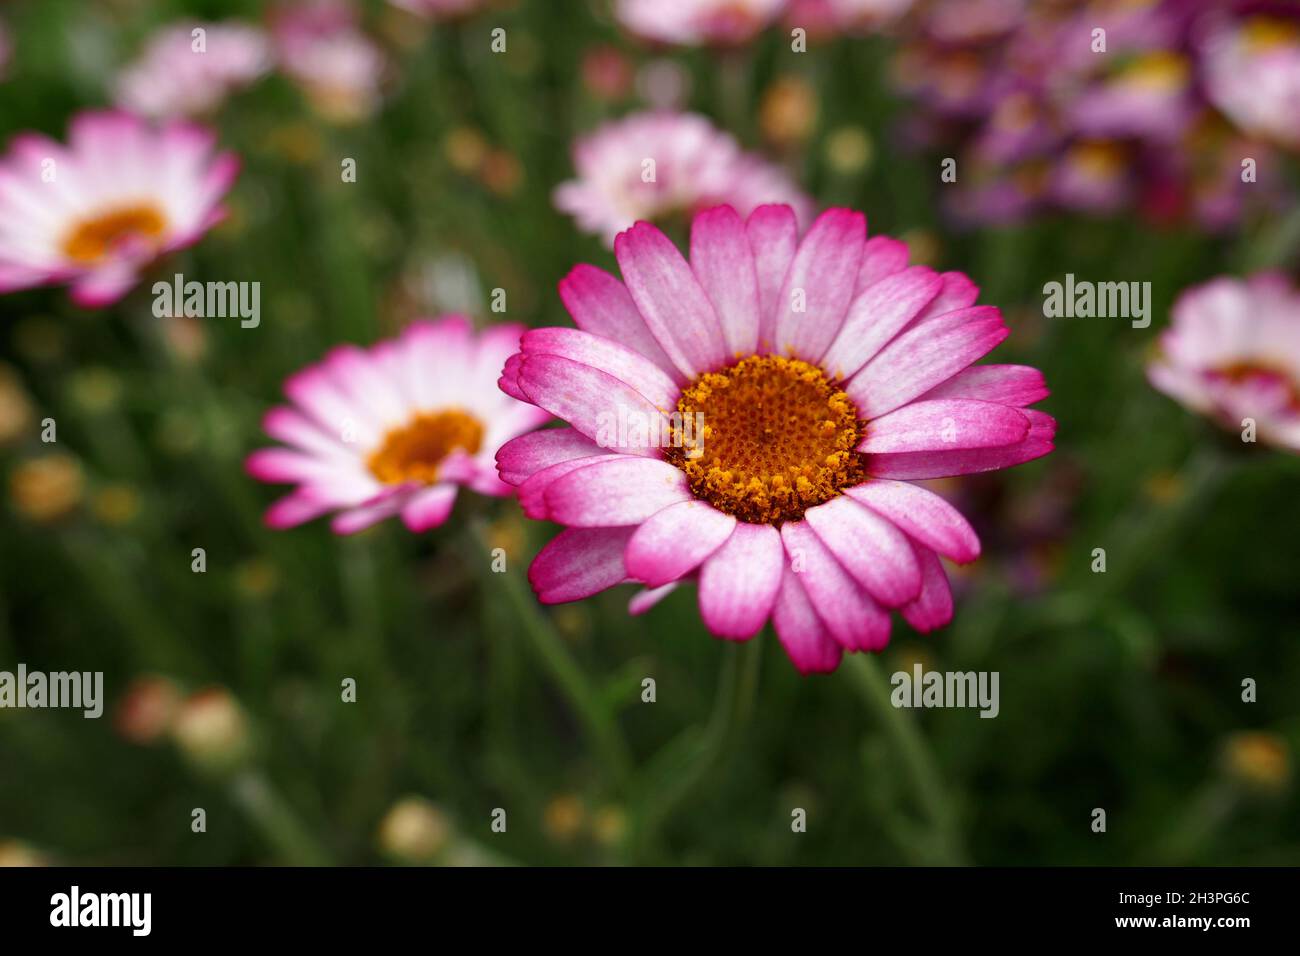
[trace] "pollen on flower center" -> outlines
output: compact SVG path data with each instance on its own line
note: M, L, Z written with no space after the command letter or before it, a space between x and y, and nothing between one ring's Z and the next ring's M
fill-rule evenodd
M417 414L408 424L389 431L380 445L368 458L367 465L376 479L387 484L411 481L433 484L437 479L439 466L452 452L460 450L472 455L480 449L485 430L478 419L459 409L448 409L435 412Z
M168 225L165 216L152 204L143 203L112 210L82 221L70 232L63 245L63 251L71 259L80 263L94 263L100 261L121 241L137 237L150 242L162 235Z
M863 432L853 402L819 367L796 359L770 355L750 357L717 372L702 375L684 391L676 407L686 428L699 421L704 428L695 441L675 441L665 457L685 473L693 494L745 522L777 524L799 518L809 508L833 498L865 477L862 455L855 451ZM703 452L691 457L693 444Z

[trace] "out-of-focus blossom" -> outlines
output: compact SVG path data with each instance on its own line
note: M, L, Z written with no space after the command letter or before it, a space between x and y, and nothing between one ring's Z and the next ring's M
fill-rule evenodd
M0 447L16 442L27 432L35 417L32 403L16 370L7 364L0 363Z
M855 34L875 32L894 24L908 13L915 0L791 0L785 22L792 28L802 28L815 36L826 36L838 33Z
M1279 202L1281 179L1268 173L1270 151L1242 136L1204 135L1218 115L1204 95L1215 64L1207 49L1225 59L1236 47L1223 40L1200 43L1209 18L1223 9L1179 0L1089 0L1083 3L1026 4L1025 0L917 0L891 71L896 86L919 104L903 123L903 141L957 159L959 177L944 188L944 202L957 220L971 224L1008 222L1059 208L1107 217L1132 209L1160 224L1190 222L1211 229L1229 229L1246 216L1266 211ZM1247 155L1259 160L1257 178L1242 177L1241 161ZM1105 28L1104 49L1095 30ZM1245 123L1246 132L1265 133ZM1250 145L1249 155L1233 149Z
M765 139L778 147L791 147L802 143L810 137L817 124L819 107L816 91L808 81L797 75L786 75L778 78L764 91L759 110L759 125Z
M224 687L214 687L191 695L180 704L170 723L169 729L172 737L183 754L197 765L206 769L226 769L238 764L248 756L252 745L252 738L247 718L241 705Z
M541 430L506 443L496 456L502 478L517 487L526 516L567 526L534 559L528 576L542 603L577 601L626 581L644 584L628 610L640 614L684 582L697 582L701 618L714 635L733 640L750 640L770 619L789 656L801 673L834 671L844 651L879 651L888 643L893 609L922 632L946 625L954 612L948 579L938 555L969 563L981 550L976 532L954 507L916 481L997 470L1039 458L1052 450L1056 422L1030 407L1048 394L1041 372L1028 366L974 365L1009 334L997 307L974 305L979 291L964 274L909 265L906 245L885 235L867 239L865 217L848 209L828 209L802 235L789 206L763 205L745 220L727 205L700 212L690 225L689 262L659 229L642 221L618 236L614 249L624 280L580 264L560 283L560 294L579 329L531 329L502 371L501 389L563 418L571 427Z
M272 35L277 56L285 73L298 84L321 115L334 122L352 123L370 116L380 105L386 61L379 47L359 28L357 12L348 0L308 0L281 8L273 20Z
M1300 148L1300 12L1292 8L1291 18L1263 15L1220 26L1205 43L1205 78L1211 100L1245 131L1294 148Z
M148 116L166 118L206 114L215 110L230 93L250 85L269 70L271 65L270 46L262 31L249 25L227 22L178 24L163 29L150 40L141 57L125 69L115 82L115 100L125 109Z
M1255 423L1258 439L1300 453L1300 292L1283 275L1263 272L1245 280L1223 276L1185 291L1173 305L1171 326L1160 337L1161 354L1148 366L1148 378L1156 388L1235 432L1244 430L1246 418Z
M646 63L638 70L635 81L638 94L653 108L659 110L680 110L690 95L691 79L689 74L679 63L667 58L659 58Z
M40 523L54 522L70 513L82 500L85 484L85 479L80 463L71 456L58 451L22 462L15 467L9 477L10 498L16 511L31 520Z
M487 6L489 0L388 0L392 5L424 17L437 20L453 19L470 15Z
M160 255L194 243L225 215L221 202L237 174L238 162L231 153L215 154L215 137L206 130L174 120L157 129L130 114L114 112L83 112L72 119L67 146L36 133L19 134L0 163L0 293L52 283L70 283L72 299L85 307L101 307L119 300L138 280L141 271Z
M1228 736L1222 744L1221 761L1223 768L1231 778L1259 794L1276 794L1284 791L1291 781L1291 758L1285 739L1279 735L1265 731L1241 731Z
M632 33L644 39L660 43L687 46L707 45L732 46L746 43L782 15L790 0L617 0L615 14L620 23Z
M154 743L168 733L177 714L182 700L180 690L174 681L167 677L152 675L134 679L119 702L114 719L114 727L121 736L132 743L145 745Z
M387 855L401 861L415 863L429 862L445 848L451 835L451 825L446 816L438 807L423 797L408 796L400 799L391 807L379 825L377 839L380 849Z
M824 146L826 160L831 169L839 175L850 176L862 174L870 165L874 151L873 143L867 131L860 126L844 126L833 131L827 136Z
M801 222L807 222L812 203L780 168L753 154L743 151L732 136L714 127L706 118L695 114L659 112L635 114L605 125L574 143L573 156L578 178L559 185L553 197L558 208L574 217L583 230L600 235L612 245L615 235L639 220L655 220L676 215L691 216L696 210L723 203L734 206L742 215L765 203L787 203L794 207Z
M516 349L523 326L497 325L476 336L467 318L451 315L440 320L414 322L398 337L367 349L340 345L322 362L295 373L284 386L293 406L272 409L263 420L266 433L287 445L254 452L247 460L247 472L262 481L297 484L297 489L271 506L265 521L274 528L288 528L328 513L336 513L331 526L337 534L350 534L397 514L411 531L423 532L447 520L461 485L484 495L507 496L512 489L497 478L493 456L502 443L543 423L549 417L534 406L503 396L494 384L503 363Z

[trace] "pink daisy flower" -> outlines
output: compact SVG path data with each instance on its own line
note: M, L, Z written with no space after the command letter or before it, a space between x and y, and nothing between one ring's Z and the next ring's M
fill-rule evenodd
M964 274L908 265L906 245L885 235L867 239L864 215L843 208L826 211L801 238L792 208L766 204L744 219L726 205L703 212L692 221L689 263L661 231L643 222L620 234L614 248L624 281L582 264L560 282L560 295L578 327L529 330L502 371L502 390L569 423L509 441L496 456L502 479L516 486L526 515L568 526L533 561L529 578L543 603L575 601L628 580L644 584L629 609L639 614L685 580L696 580L702 620L716 636L741 640L754 636L769 618L795 666L804 673L834 670L843 651L881 650L888 641L893 608L923 632L949 622L953 602L939 554L963 563L977 558L980 544L970 525L947 501L913 482L1008 467L1040 457L1053 449L1054 419L1026 407L1048 395L1041 372L1021 365L973 365L1009 334L996 307L974 305L979 291Z
M611 246L617 234L639 220L651 221L675 215L687 215L718 204L730 204L744 215L763 203L784 203L793 206L801 222L806 222L813 204L780 168L742 149L734 138L700 115L665 111L634 114L606 124L574 144L573 158L578 178L558 185L553 198L558 209L573 216L582 230L602 236Z
M630 32L644 39L666 44L691 46L704 45L734 46L746 43L783 14L790 0L618 0L615 9L616 18Z
M255 27L234 23L190 23L170 26L157 33L148 44L141 58L124 70L115 83L115 101L127 110L151 117L194 116L211 112L231 93L251 84L270 69L270 49L264 34Z
M1233 431L1243 429L1243 419L1255 420L1258 438L1294 452L1300 452L1300 292L1280 273L1260 273L1246 280L1223 276L1185 291L1174 304L1171 325L1160 338L1161 354L1147 367L1148 377L1154 387L1201 414L1211 417Z
M345 0L312 0L282 9L273 22L272 35L283 72L301 87L315 108L328 119L342 123L356 122L372 114L380 105L382 81L386 67L385 58L377 45L359 29L356 10Z
M1300 147L1300 18L1282 19L1260 15L1243 21L1232 29L1218 31L1207 43L1204 62L1205 78L1210 99L1247 133L1263 137L1293 148Z
M118 300L136 283L142 270L162 254L193 244L225 215L220 203L237 175L238 161L231 153L214 154L215 136L204 129L176 121L157 129L126 113L82 112L71 121L67 146L36 133L19 134L0 161L0 293L52 283L70 283L72 299L85 307L102 307Z
M462 485L487 496L508 496L513 490L497 478L493 457L501 444L548 419L546 412L502 395L495 382L503 362L517 347L523 326L497 325L476 336L468 319L459 315L411 323L398 337L365 349L349 345L337 347L321 362L298 371L286 381L284 389L292 405L274 408L264 417L263 430L286 446L255 451L245 462L248 473L261 481L297 484L297 488L271 506L265 520L273 528L287 528L333 512L332 528L337 534L351 534L396 514L412 532L421 532L444 523Z

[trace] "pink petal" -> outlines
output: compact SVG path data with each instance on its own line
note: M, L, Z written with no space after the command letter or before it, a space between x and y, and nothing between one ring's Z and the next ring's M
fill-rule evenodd
M994 364L969 367L926 393L920 400L947 398L954 399L969 399L1021 407L1030 405L1050 395L1041 370L1027 366Z
M759 298L754 259L742 219L731 206L720 206L697 214L691 224L690 243L690 262L696 276L712 303L720 323L728 356L737 357L754 354L757 350L759 327Z
M978 306L939 317L905 331L882 350L850 381L846 389L864 418L875 418L897 408L943 382L982 357L1004 340L1009 333L996 307Z
M871 455L867 461L869 473L876 477L910 480L946 477L995 470L1014 466L1043 456L1053 451L1056 421L1044 413L1031 409L1026 409L1021 412L1028 418L1029 430L1025 438L1017 444L991 448L959 448L954 450Z
M678 579L692 572L730 537L736 525L736 519L699 500L690 500L671 505L653 515L638 527L629 542L625 560L628 575L653 587Z
M521 353L515 353L508 358L504 364L501 374L498 380L498 387L510 397L522 402L529 402L527 395L523 392L518 382L518 376L524 357Z
M929 267L915 266L884 278L868 287L851 303L843 325L820 363L836 379L848 379L860 369L933 299L941 284L939 277Z
M640 222L615 238L615 254L629 291L646 324L667 355L688 379L726 365L727 351L718 319L707 296L679 251L661 231L648 223Z
M576 470L601 461L624 457L616 454L603 453L559 461L534 473L521 483L517 489L518 500L526 517L535 520L548 520L550 516L549 506L546 501L546 492L554 482Z
M298 491L294 491L273 503L265 513L264 520L267 526L276 529L285 529L294 527L328 512L333 507L328 501L323 501Z
M640 590L629 600L628 613L633 616L638 616L646 613L679 587L679 582L674 581L656 588L648 588Z
M669 411L675 408L680 391L674 380L648 359L628 346L601 336L574 329L552 327L528 331L521 339L521 348L526 358L536 354L557 355L603 371L632 387L659 409Z
M909 258L909 250L905 242L886 236L873 236L866 241L855 285L855 295L860 293L872 284L906 268Z
M765 351L772 349L776 336L776 313L781 290L788 270L798 244L798 221L792 208L787 205L762 205L753 210L746 221L746 233L754 257L759 297L759 348Z
M941 273L942 286L936 297L922 313L914 321L918 324L938 316L973 306L978 299L980 290L964 273L953 271Z
M665 461L627 456L616 456L608 459L599 459L555 480L545 492L545 502L550 518L558 523L583 527L614 527L638 524L671 504L693 499L684 473Z
M847 650L866 650L882 647L889 641L890 617L851 576L825 546L806 521L784 523L780 530L792 571L797 574L807 596L834 639Z
M503 444L496 454L496 461L502 480L512 484L519 484L535 473L554 464L574 458L588 457L605 453L603 449L571 427L561 427L532 432L515 438Z
M804 519L839 562L867 591L875 600L887 607L897 607L914 599L919 593L921 585L920 573L911 547L905 535L891 523L852 499L841 496L808 510Z
M575 323L581 329L625 344L636 350L677 381L685 380L667 356L647 326L623 283L608 273L591 265L579 264L559 284L560 296Z
M451 513L458 492L457 485L445 484L432 486L413 495L401 510L401 516L404 523L410 531L420 533L443 524Z
M372 502L339 512L331 522L331 529L336 535L351 535L366 529L398 513L409 499L408 494L402 491L396 490L381 496Z
M865 242L866 220L861 213L845 209L829 209L817 218L801 241L786 276L776 307L776 331L774 351L813 361L820 359L840 328L852 296ZM802 293L804 311L794 311L796 291Z
M773 526L738 522L728 540L703 563L699 581L699 605L703 620L713 634L729 639L744 640L756 634L767 620L781 584L784 560L780 536Z
M541 603L550 604L579 600L622 582L626 578L622 555L633 529L627 528L570 528L561 532L544 547L531 564L527 575Z
M975 560L980 555L980 542L973 528L960 512L942 497L920 486L904 482L878 479L847 489L845 494L892 522L917 541L963 564Z
M947 576L937 555L926 547L916 546L915 552L922 571L923 583L921 592L917 599L901 608L900 612L911 626L924 634L949 623L953 615L953 600Z
M866 436L858 447L859 451L870 454L916 452L966 448L982 448L1012 445L1023 440L1028 433L1029 423L1024 410L998 404L957 399L914 402L867 423Z
M784 569L780 590L773 609L773 624L780 641L794 665L804 675L812 673L830 673L838 667L843 651L814 609L800 582L800 575L793 572L787 563Z
M604 447L641 455L657 457L661 453L655 443L669 433L667 417L636 389L605 372L560 356L550 355L527 355L519 367L518 384L530 401L569 423L581 433ZM649 429L643 436L631 430L620 436L619 423L641 423ZM627 438L630 444L620 444L620 438Z

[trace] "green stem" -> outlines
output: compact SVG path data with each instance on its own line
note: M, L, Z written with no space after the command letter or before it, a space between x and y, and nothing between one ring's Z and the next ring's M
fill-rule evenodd
M894 707L890 699L889 683L875 656L863 653L847 656L846 666L863 700L876 715L904 766L912 788L926 816L936 843L937 862L947 865L963 865L966 861L954 815L944 795L945 790L929 748L913 720Z
M295 814L291 807L260 772L251 770L242 773L230 782L230 792L232 799L248 816L288 864L302 866L321 866L330 864L330 855Z
M555 683L568 700L604 766L617 785L622 786L631 774L631 760L628 748L611 715L589 683L566 646L545 615L515 569L498 574L487 571L494 583L499 580L504 590L507 602L533 649L546 667ZM472 523L472 531L484 554L486 569L492 549L482 520Z

